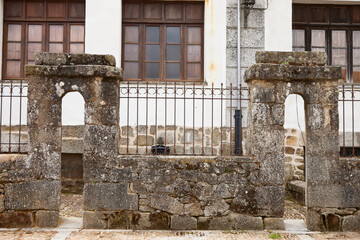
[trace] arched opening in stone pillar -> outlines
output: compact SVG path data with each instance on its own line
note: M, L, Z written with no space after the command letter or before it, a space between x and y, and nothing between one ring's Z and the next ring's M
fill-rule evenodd
M75 218L82 218L83 214L83 188L84 184L83 177L83 141L84 125L85 119L84 114L85 102L82 95L78 92L68 92L62 99L62 144L61 167L61 197L60 216L62 220L66 219L67 220Z
M285 116L284 127L285 137L284 141L285 163L285 187L286 191L285 210L285 218L305 219L305 198L305 165L306 132L304 99L299 94L291 94L286 98L285 105Z

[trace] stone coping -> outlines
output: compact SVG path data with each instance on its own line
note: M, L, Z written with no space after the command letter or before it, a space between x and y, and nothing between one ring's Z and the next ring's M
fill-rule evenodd
M164 161L181 161L185 163L192 163L202 161L214 162L217 161L233 161L241 163L252 162L259 162L254 158L246 156L207 156L175 155L159 156L151 155L118 155L118 158L127 159L144 159L142 158Z
M341 79L342 74L341 71L341 67L327 66L299 66L279 64L263 63L260 63L253 65L248 69L247 69L244 76L246 84L247 83L252 80L282 81L320 81L329 80L334 81L334 85L339 83L333 80L335 79Z
M27 77L38 76L59 77L74 78L78 78L97 77L112 78L116 80L121 80L122 78L123 71L119 68L111 66L99 65L91 65L93 66L85 65L60 65L56 66L48 65L25 65L25 73Z
M284 64L289 65L308 66L312 66L316 65L319 66L323 66L325 65L327 61L327 57L326 53L320 52L282 52L270 51L267 51L263 52L256 52L255 59L256 59L256 63L263 63Z
M41 52L43 53L39 53L35 54L35 65L97 65L116 66L116 61L114 56L110 55L106 55L84 54L79 54L61 53L57 53Z

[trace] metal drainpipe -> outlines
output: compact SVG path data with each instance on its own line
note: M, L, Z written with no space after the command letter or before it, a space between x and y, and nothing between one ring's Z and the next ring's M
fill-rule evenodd
M237 66L238 71L237 78L237 87L240 87L241 81L241 44L240 45L241 37L241 0L238 0L238 4L237 9L238 13L237 26L238 35L237 48L238 57ZM237 104L239 110L240 108L241 110L240 102L239 100ZM238 93L241 94L241 93L242 92Z

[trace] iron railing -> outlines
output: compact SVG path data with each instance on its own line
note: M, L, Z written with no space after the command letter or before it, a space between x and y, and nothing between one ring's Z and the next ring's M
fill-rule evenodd
M222 84L217 87L213 84L209 86L202 85L169 83L159 84L139 84L123 83L120 88L120 127L121 131L120 148L120 154L158 154L164 151L172 155L234 155L235 148L240 149L236 154L241 156L242 152L241 142L235 147L235 135L242 136L242 127L235 129L234 113L236 109L242 110L242 107L247 105L247 88L241 86L237 87L230 85L226 87Z
M177 83L153 84L127 83L123 82L120 87L120 144L119 148L121 154L153 154L151 150L153 146L157 146L161 136L164 147L168 147L171 155L233 155L236 148L240 147L240 155L242 151L241 146L235 146L235 134L241 134L245 127L246 118L242 118L240 130L235 132L235 120L234 115L236 109L241 109L241 114L245 116L248 99L248 89L242 86L238 87L220 85L216 87L212 85L181 84ZM0 82L0 153L18 153L27 151L27 84L23 82ZM352 157L360 155L360 127L358 123L360 118L360 84L344 84L339 86L339 112L340 152L341 156Z

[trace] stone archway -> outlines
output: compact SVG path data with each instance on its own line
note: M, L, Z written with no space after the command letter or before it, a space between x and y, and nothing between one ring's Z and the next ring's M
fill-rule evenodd
M259 180L264 190L262 194L264 201L264 208L269 207L272 215L281 217L283 213L284 195L283 183L284 179L284 105L286 97L290 94L298 94L303 97L305 104L306 132L306 160L306 182L307 186L306 191L307 225L310 230L323 230L318 214L313 214L320 208L334 208L342 206L342 186L338 185L339 177L339 152L338 129L338 81L341 77L341 67L326 66L326 55L322 53L302 52L263 52L256 55L257 63L247 70L245 76L250 92L250 99L248 117L248 135L247 152L259 161L261 165Z
M26 66L26 74L29 79L28 89L28 115L29 137L29 153L27 161L29 169L29 173L27 187L22 184L14 185L14 192L19 192L24 186L32 197L25 199L19 199L19 205L16 209L38 210L35 215L36 225L42 227L56 227L58 220L58 213L60 204L61 134L61 105L62 97L69 92L78 91L84 97L85 105L84 154L83 153L85 190L84 195L85 201L91 201L92 188L96 187L85 183L100 182L103 175L102 171L107 163L118 155L119 92L119 85L122 73L120 69L115 67L115 57L107 55L65 54L47 53L36 54L35 66Z

